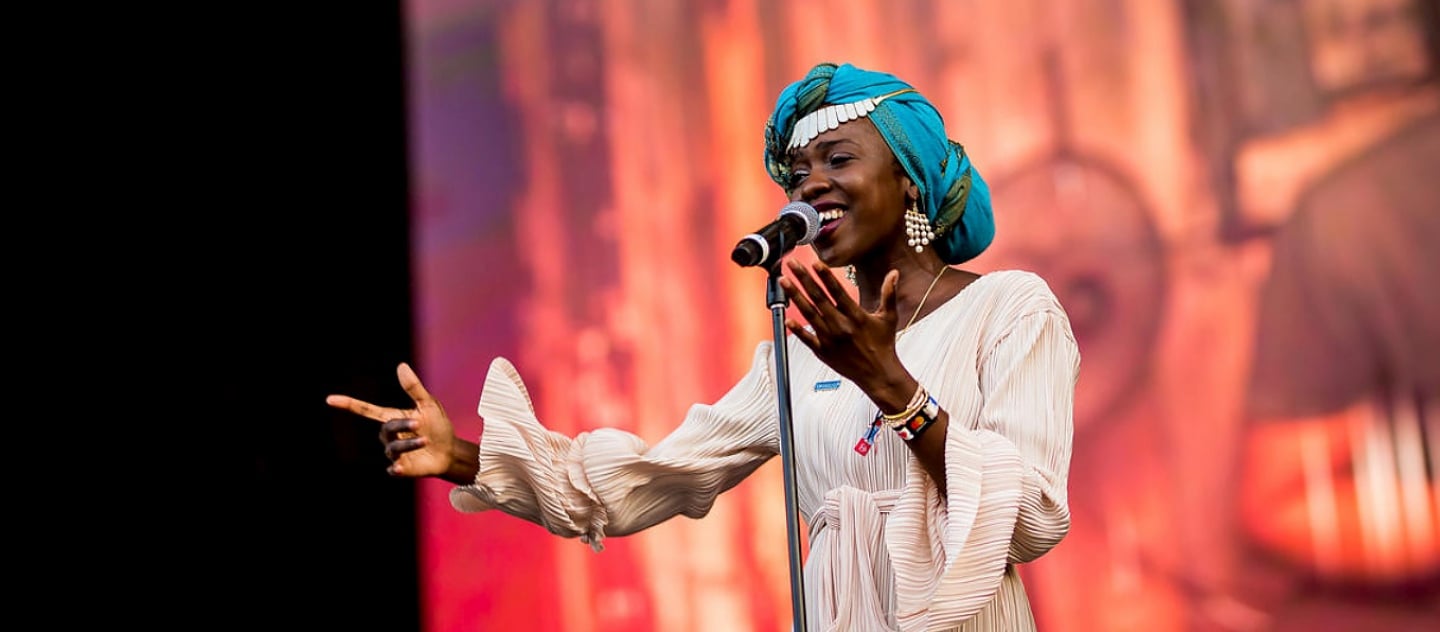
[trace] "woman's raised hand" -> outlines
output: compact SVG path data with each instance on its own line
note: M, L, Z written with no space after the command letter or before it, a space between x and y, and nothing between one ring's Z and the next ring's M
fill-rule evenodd
M327 405L354 413L381 423L380 438L387 457L393 462L387 470L391 475L405 477L446 476L456 465L456 440L451 422L441 404L430 395L408 364L402 362L396 370L400 384L416 405L410 409L400 409L380 406L344 395L331 395L326 398Z
M877 312L868 312L849 295L829 268L817 262L812 271L792 259L788 264L794 279L782 279L781 283L800 313L810 325L809 329L793 319L786 320L786 327L820 359L841 375L854 382L867 392L885 385L873 382L890 380L905 374L895 350L896 325L895 296L898 272L892 270L884 279Z

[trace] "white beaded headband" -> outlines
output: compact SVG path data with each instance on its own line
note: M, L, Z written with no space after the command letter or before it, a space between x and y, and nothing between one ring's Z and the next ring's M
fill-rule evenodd
M908 88L883 95L863 99L850 103L825 106L801 118L794 126L787 150L803 147L820 134L838 128L841 124L868 116L883 101L896 95L916 91Z

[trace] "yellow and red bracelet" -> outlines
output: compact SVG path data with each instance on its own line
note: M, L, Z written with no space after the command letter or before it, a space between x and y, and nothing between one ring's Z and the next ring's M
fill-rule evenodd
M916 390L903 410L894 414L885 414L881 411L877 411L877 421L892 428L911 419L925 404L929 396L923 385L917 384Z

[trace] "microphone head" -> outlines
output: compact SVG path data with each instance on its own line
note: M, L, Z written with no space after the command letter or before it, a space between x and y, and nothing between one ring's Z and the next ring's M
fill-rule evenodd
M793 214L801 218L805 225L805 234L798 240L797 245L805 245L811 243L818 234L821 222L818 211L808 203L801 201L793 201L783 207L779 215Z

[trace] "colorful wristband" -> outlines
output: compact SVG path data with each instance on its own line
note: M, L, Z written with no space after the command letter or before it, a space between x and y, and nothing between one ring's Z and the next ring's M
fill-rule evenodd
M912 417L903 423L891 426L903 440L909 442L918 439L928 428L934 424L939 414L938 402L932 397L927 397L926 403Z

